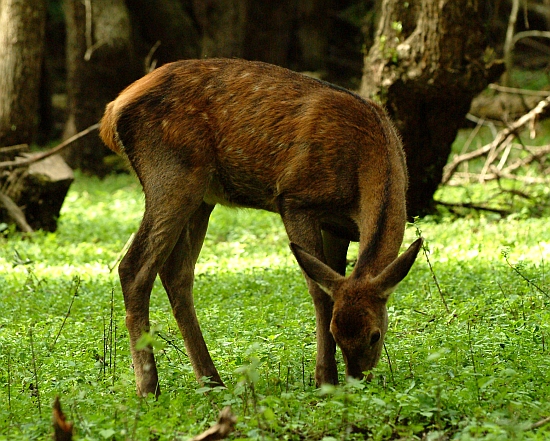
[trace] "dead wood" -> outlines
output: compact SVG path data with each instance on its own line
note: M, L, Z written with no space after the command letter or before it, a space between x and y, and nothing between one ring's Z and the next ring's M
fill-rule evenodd
M2 192L0 192L0 205L5 209L9 216L16 224L19 229L24 232L30 233L34 231L32 227L28 224L24 213L11 198Z
M62 411L60 403L59 397L56 397L53 406L53 422L54 432L53 437L54 441L71 441L73 433L73 424L66 421L66 418Z
M233 431L237 420L235 416L232 412L230 407L226 407L220 412L217 423L209 429L201 434L195 437L190 441L212 441L224 439Z
M15 145L6 147L1 147L0 150L0 161L5 161L9 159L14 157L14 155L24 152L25 152L29 151L29 147L28 144L17 144L19 145Z
M3 198L0 204L0 220L7 222L13 219L20 230L28 232L39 229L50 231L55 231L57 227L57 220L65 197L74 179L73 171L69 168L60 155L49 156L39 161L35 161L37 154L25 154L22 159L29 165L22 167L17 167L10 171L0 171L0 191L8 198Z
M541 427L549 423L550 423L550 417L547 417L537 422L532 424L529 428L529 430L533 430L537 428Z
M0 170L8 168L27 166L35 162L39 161L48 157L59 153L66 148L79 139L85 136L91 132L99 128L99 122L90 126L86 129L78 133L64 141L57 146L49 150L39 154L34 155L30 157L22 159L17 159L9 161L0 162Z
M505 128L498 132L494 140L490 143L476 150L458 155L449 163L445 166L442 180L442 184L447 184L453 176L460 165L473 159L482 157L486 155L486 161L478 177L478 182L484 182L493 179L508 176L514 171L535 161L543 159L550 151L550 146L534 147L519 146L528 153L527 158L516 160L511 164L507 165L511 150L514 147L513 142L519 131L529 125L530 130L534 136L534 125L536 120L542 113L546 111L550 103L550 95L538 103L534 108Z
M36 229L43 229L49 231L55 231L62 203L74 178L73 172L58 154L79 139L93 131L98 129L99 123L91 126L53 148L47 151L39 153L28 153L28 146L24 144L0 148L0 182L0 220L13 220L19 229L24 232L31 232Z

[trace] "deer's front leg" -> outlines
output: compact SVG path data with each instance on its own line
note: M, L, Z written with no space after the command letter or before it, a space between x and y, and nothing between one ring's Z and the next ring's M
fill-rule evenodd
M335 357L336 344L330 331L333 303L332 299L312 280L304 273L310 294L314 303L316 318L316 334L317 348L315 377L317 385L338 383L338 375ZM284 201L280 201L279 210L289 238L293 242L299 245L310 254L321 261L326 262L324 251L324 241L321 231L320 224L316 217L315 213L310 210L298 209L293 209L286 206Z
M338 384L338 375L335 357L336 344L330 330L330 324L332 317L333 300L323 291L319 287L316 283L308 279L308 288L315 307L316 321L316 337L317 347L315 377L317 387L323 384Z

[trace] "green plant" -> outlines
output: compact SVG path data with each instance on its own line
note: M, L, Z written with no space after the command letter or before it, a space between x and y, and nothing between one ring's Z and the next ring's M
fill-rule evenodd
M289 251L283 227L275 214L216 208L198 264L195 286L197 311L206 340L228 388L204 389L196 382L162 286L157 281L152 298L153 339L161 372L163 394L156 400L136 397L124 320L125 312L116 271L109 271L131 233L137 228L143 204L139 186L133 178L123 175L100 180L79 175L64 206L58 232L26 236L13 233L0 240L0 440L48 439L51 428L49 407L58 394L68 418L75 423L77 440L184 440L210 427L223 407L229 404L239 419L232 439L339 439L431 439L542 440L550 437L550 425L532 426L550 415L550 367L548 363L550 326L547 219L513 216L500 223L482 213L461 218L446 216L418 221L407 229L405 244L413 241L419 228L428 243L425 251L390 300L386 350L371 383L341 381L340 386L316 389L313 380L315 353L315 328L313 308L302 277ZM355 244L349 252L350 258L358 253Z

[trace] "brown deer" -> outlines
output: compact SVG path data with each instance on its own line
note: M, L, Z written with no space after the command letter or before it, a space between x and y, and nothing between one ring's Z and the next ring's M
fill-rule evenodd
M390 293L409 272L422 243L420 238L398 258L406 222L407 171L400 139L382 108L344 89L270 64L226 59L185 60L162 66L126 88L107 108L101 123L101 137L109 148L128 159L145 192L145 211L141 226L119 268L138 394L159 393L157 370L152 349L136 349L136 341L149 329L149 298L157 272L165 288L197 378L223 385L205 344L195 312L192 293L195 265L206 233L209 216L216 204L267 210L280 214L297 260L303 270L316 312L317 352L315 377L317 384L338 382L335 348L340 345L348 375L360 378L378 362L388 324L386 305ZM351 274L345 278L346 254L350 240L359 242L359 258Z

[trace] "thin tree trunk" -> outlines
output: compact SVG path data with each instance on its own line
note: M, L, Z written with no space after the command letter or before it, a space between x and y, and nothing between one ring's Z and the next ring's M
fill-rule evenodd
M64 138L68 138L99 121L108 102L115 98L123 88L142 74L142 70L138 72L139 61L133 55L132 35L129 14L123 0L65 0L65 12L67 24L67 81L69 118L65 129ZM79 141L76 146L66 151L64 156L72 167L100 175L104 174L109 170L102 159L110 153L97 136L90 136Z
M200 40L196 24L184 6L181 1L165 0L133 0L126 3L134 19L133 24L139 24L141 41L140 48L145 57L155 47L154 51L150 56L152 65L145 68L157 67L168 62L189 58L197 58L199 54Z
M381 6L381 16L374 44L366 56L361 88L361 95L377 98L384 103L402 135L406 152L410 178L408 197L408 208L410 217L427 213L433 210L433 196L441 180L443 168L448 158L452 144L474 97L503 72L502 64L488 62L485 58L488 53L484 30L484 3L480 0L412 0L405 2L398 0L383 0Z
M243 57L244 51L244 43L246 35L246 28L249 5L249 0L217 0L213 1L193 0L193 8L195 16L202 30L202 40L201 57Z
M11 145L32 142L37 130L40 78L44 47L44 39L46 16L45 0L0 0L0 145Z

